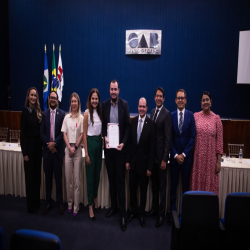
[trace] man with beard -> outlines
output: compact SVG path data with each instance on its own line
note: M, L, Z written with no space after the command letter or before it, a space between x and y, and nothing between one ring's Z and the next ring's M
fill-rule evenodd
M108 174L110 191L111 201L111 207L106 214L106 218L113 216L117 210L117 190L118 192L118 196L120 213L121 223L121 230L124 231L126 230L126 220L125 197L125 162L126 146L128 141L130 125L130 120L128 103L124 100L119 97L119 93L120 89L117 80L112 80L110 84L110 96L111 98L104 102L102 106L102 133L105 138L105 146L104 150L105 156L105 161L107 169ZM115 148L108 149L107 146L108 141L107 134L107 127L108 123L114 123L119 124L119 145Z
M56 200L59 205L59 214L63 214L65 210L63 205L62 186L62 169L65 146L63 137L63 133L61 131L62 124L65 116L65 112L58 108L58 96L56 92L52 91L49 96L49 102L50 108L43 112L42 117L40 132L41 139L43 143L43 165L45 174L46 188L46 206L43 211L43 215L45 215L49 212L52 207L52 200L51 195L53 172L55 177L56 185Z
M169 159L169 153L171 145L172 133L172 123L171 114L163 105L165 98L164 89L161 87L157 87L155 94L155 98L156 108L151 111L150 117L155 123L155 138L156 136L155 145L155 153L154 164L152 172L152 191L153 195L152 206L152 210L147 213L148 216L155 214L158 214L157 222L156 223L156 227L162 226L164 221L166 206L166 177L167 171L166 167ZM160 205L159 202L159 190L160 192Z

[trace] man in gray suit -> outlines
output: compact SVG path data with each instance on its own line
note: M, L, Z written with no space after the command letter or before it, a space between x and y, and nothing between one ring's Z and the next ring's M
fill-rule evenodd
M172 131L172 121L171 114L163 105L165 99L165 95L163 87L157 87L155 94L155 98L156 108L151 111L150 117L155 123L155 138L156 136L155 145L155 153L154 164L152 174L152 194L153 192L152 209L146 214L149 216L154 214L158 214L157 222L156 223L156 227L162 226L164 221L166 206L166 175L167 171L166 169L167 163L169 159L169 152L171 147ZM159 190L160 192L160 205L159 202Z

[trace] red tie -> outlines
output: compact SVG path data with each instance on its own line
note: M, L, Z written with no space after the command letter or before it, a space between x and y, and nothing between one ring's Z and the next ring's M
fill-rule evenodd
M54 141L54 119L55 121L54 116L55 111L53 109L52 112L50 126L50 141Z

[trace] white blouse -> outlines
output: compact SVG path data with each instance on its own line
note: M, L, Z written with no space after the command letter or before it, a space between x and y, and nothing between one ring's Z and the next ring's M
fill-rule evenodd
M68 136L69 143L76 143L78 139L79 138L81 133L83 133L83 117L84 116L80 115L80 124L78 120L78 115L74 118L73 119L71 114L67 114L64 119L63 124L61 130L63 132L67 133L67 138Z
M88 128L87 135L90 136L97 136L101 134L102 128L102 122L99 117L97 112L95 108L93 111L93 119L94 123L92 126L92 123L90 119L90 114L88 108L85 112L87 111L88 113Z

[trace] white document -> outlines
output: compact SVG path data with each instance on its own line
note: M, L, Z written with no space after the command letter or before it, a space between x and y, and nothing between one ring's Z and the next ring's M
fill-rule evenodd
M107 129L107 133L108 141L107 148L117 148L117 147L119 144L119 124L117 123L108 123Z

